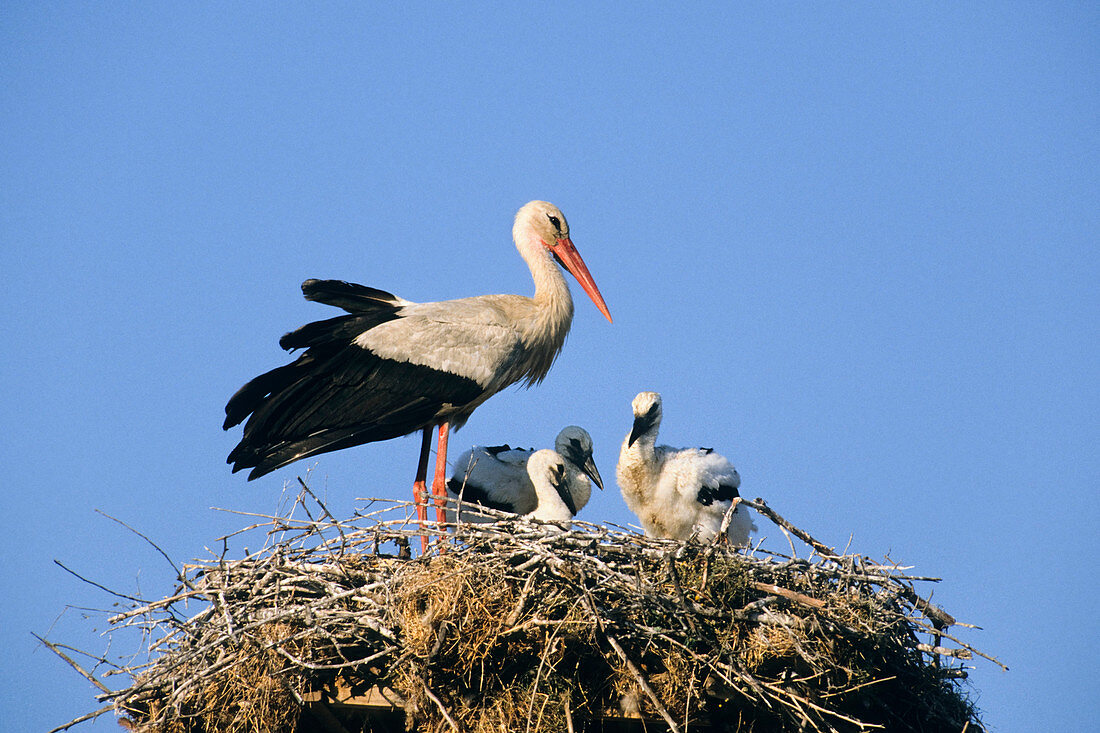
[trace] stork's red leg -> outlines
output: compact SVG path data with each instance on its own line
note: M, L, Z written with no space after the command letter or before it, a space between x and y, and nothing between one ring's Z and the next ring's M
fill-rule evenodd
M414 486L414 501L419 521L422 528L427 520L427 496L426 477L433 427L429 426L423 429L422 444ZM428 536L421 534L422 552L426 552L428 545Z
M439 427L435 473L432 486L432 491L435 498L437 521L441 524L446 523L446 515L444 510L446 503L446 485L447 451L449 428L449 422L444 422Z

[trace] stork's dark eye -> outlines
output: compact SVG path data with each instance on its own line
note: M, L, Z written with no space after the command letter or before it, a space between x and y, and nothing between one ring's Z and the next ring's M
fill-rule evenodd
M554 227L556 231L561 232L561 223L559 218L555 216L549 215L548 214L548 218L550 222Z

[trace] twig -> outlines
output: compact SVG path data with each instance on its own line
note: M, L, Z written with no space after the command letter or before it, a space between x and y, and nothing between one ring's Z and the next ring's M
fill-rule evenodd
M698 636L698 631L691 613L690 612L694 608L689 603L682 589L672 554L667 554L665 564L678 600L683 608L689 611L685 616L685 621L693 636Z
M95 719L104 714L114 710L114 705L108 705L97 710L79 717L67 723L52 729L46 733L58 733L69 729L81 723Z
M910 587L904 586L900 591L903 597L910 601L914 606L928 617L937 628L949 627L955 625L955 618L930 602L918 596L914 590Z
M131 596L114 591L101 584L84 577L78 573L67 567L55 558L54 563L83 582L98 588L114 596L138 603L145 603L142 599Z
M556 624L547 641L543 648L540 658L539 665L536 671L534 683L532 685L527 717L527 731L531 731L532 716L535 697L537 693L542 674L547 662L547 657L555 641L563 627L561 624ZM577 602L582 601L578 597ZM540 719L542 712L540 709Z
M301 487L317 504L322 510L325 516L331 521L331 525L335 528L341 538L341 549L347 546L347 540L341 527L340 524L328 509L324 502L323 503L308 486L301 476L298 476L297 479Z
M430 689L426 683L422 683L423 690L429 699L433 701L446 721L454 731L461 731L457 724L453 719L442 702Z
M825 607L825 602L819 599L813 598L804 594L800 593L771 584L753 581L752 584L754 588L775 595L777 595L811 608L818 609Z
M838 558L835 550L817 541L806 532L796 527L770 508L763 499L758 497L754 502L743 498L741 502L768 517L772 522L799 538L803 542L811 546L818 554L828 558Z
M674 733L679 733L679 728L675 721L668 712L646 680L641 671L625 652L615 637L609 633L605 629L603 633L604 636L631 673L635 680L650 699L655 708L668 725L670 730Z
M168 562L175 572L177 577L182 583L187 584L187 580L181 570L164 550L146 535L121 520L106 513L98 509L94 509L97 513L106 518L119 524L144 540L152 547Z
M540 574L540 572L537 568L528 575L514 608L506 618L503 623L504 628L509 629L515 626L522 614L526 601L531 590Z
M728 539L727 534L733 515L741 501L741 497L737 496L732 499L730 507L725 512L719 529L712 542L717 545L720 540L724 541Z
M967 660L974 658L972 652L967 649L956 649L919 643L917 649L928 654L936 656L945 656Z
M595 620L600 632L617 654L640 687L650 699L655 708L668 725L671 733L679 733L679 728L647 681L641 671L625 651L614 635L608 631L602 617L597 611L597 607L589 591L585 588L583 597L589 612Z
M60 650L59 646L46 640L42 637L32 632L32 636L56 654L90 682L102 691L109 694L113 692L101 682L92 675L71 658Z

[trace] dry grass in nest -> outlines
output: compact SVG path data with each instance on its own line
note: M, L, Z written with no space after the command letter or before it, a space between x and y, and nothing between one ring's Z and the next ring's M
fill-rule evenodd
M423 557L402 560L419 533L403 504L337 521L306 488L290 515L265 518L251 529L269 537L263 550L236 561L222 558L185 567L178 591L159 602L141 603L111 619L113 635L139 629L150 642L145 663L114 665L131 683L116 691L84 671L102 690L112 708L138 730L161 733L292 731L310 691L341 688L393 690L404 699L409 729L486 732L503 730L564 731L625 709L658 721L669 731L710 724L715 731L981 730L980 720L959 684L967 674L959 662L980 653L948 632L956 620L918 595L913 584L935 581L860 556L839 554L780 517L761 500L745 503L810 548L809 558L650 539L623 530L577 522L570 531L516 520L462 526Z

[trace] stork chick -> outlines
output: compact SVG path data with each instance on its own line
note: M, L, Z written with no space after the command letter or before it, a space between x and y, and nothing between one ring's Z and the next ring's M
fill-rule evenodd
M640 392L632 402L634 423L621 448L616 473L622 495L627 505L639 518L647 536L685 540L694 537L703 542L713 541L720 531L725 514L739 494L740 476L729 460L707 448L676 448L655 445L662 416L662 402L658 392ZM732 545L748 545L750 532L757 529L746 508L739 505L734 511L726 536Z
M476 446L460 455L456 461L454 473L447 483L448 497L515 514L527 514L535 510L538 505L537 492L528 471L528 463L535 449L514 449L507 445L489 447ZM564 460L566 474L564 487L571 499L575 514L585 507L590 498L592 484L603 490L603 482L594 461L592 439L587 431L577 426L568 426L560 431L555 441L555 450ZM473 511L461 517L465 520L480 522L491 520ZM449 502L448 522L456 520L453 501Z
M567 526L576 514L577 509L567 488L567 472L566 461L556 452L546 448L532 453L527 462L527 471L537 496L537 505L534 510L525 514L524 518L560 524Z

